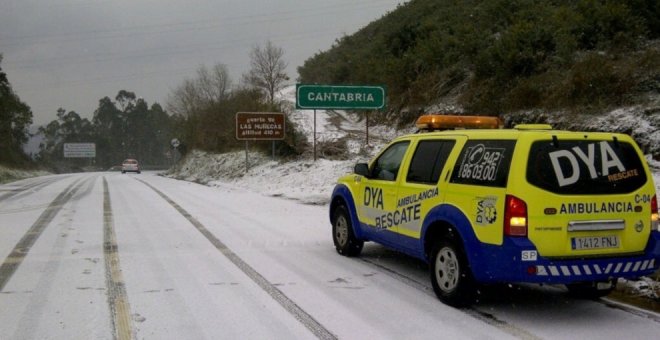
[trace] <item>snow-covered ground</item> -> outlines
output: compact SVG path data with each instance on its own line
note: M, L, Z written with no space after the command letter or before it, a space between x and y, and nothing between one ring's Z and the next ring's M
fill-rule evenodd
M652 338L660 332L659 314L604 301L597 302L573 299L558 287L501 286L484 292L479 304L467 309L454 309L435 299L426 268L419 262L374 244L366 244L359 258L346 258L335 253L327 217L327 208L254 193L244 189L218 188L165 178L148 171L139 175L104 172L47 176L0 186L3 198L0 210L0 259L5 259L0 277L0 339L222 339L229 338L252 339L438 339L590 339Z

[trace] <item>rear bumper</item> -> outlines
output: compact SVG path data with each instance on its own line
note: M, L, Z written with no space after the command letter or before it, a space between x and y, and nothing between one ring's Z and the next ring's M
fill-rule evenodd
M471 254L471 265L473 274L478 281L486 283L505 282L519 282L561 284L566 284L591 281L603 281L618 278L631 278L653 274L660 266L660 232L652 232L643 255L620 257L593 258L561 260L545 258L537 255L535 259L531 255L537 250L527 238L506 238L502 246L486 246L482 254ZM489 247L498 248L490 251ZM527 255L523 261L523 253Z

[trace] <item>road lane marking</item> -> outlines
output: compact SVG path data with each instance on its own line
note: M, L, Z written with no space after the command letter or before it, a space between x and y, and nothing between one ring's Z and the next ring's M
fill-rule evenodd
M202 224L184 209L166 195L147 182L137 179L152 189L173 207L182 215L218 250L229 260L263 290L268 294L295 318L316 336L320 339L337 339L337 337L290 299L285 294L232 251Z
M135 339L135 335L133 329L130 317L130 306L121 270L119 257L111 203L107 180L103 176L103 214L104 236L104 252L106 284L108 295L108 303L112 320L112 330L114 339L125 340Z
M73 196L82 185L78 179L63 190L42 213L30 228L19 241L4 261L0 267L0 292L2 292L8 282L22 263L24 259L27 255L31 248L57 214L63 207Z

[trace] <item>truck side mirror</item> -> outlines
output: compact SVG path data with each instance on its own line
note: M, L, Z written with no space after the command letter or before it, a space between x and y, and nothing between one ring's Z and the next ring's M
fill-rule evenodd
M365 177L369 178L370 174L369 168L367 163L357 163L354 168L354 173Z

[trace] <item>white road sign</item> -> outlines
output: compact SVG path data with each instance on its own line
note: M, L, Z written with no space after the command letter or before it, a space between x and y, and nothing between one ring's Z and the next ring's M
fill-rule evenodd
M63 147L64 158L92 158L96 157L96 150L95 143L65 143Z

